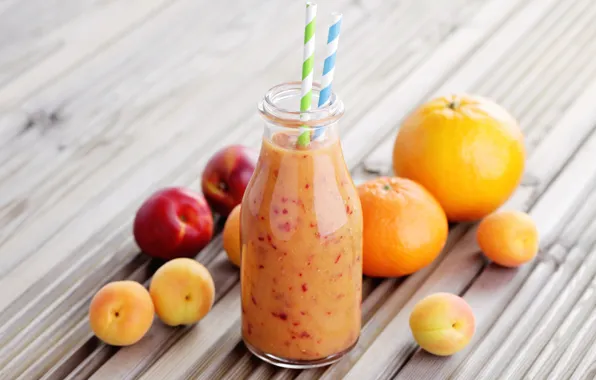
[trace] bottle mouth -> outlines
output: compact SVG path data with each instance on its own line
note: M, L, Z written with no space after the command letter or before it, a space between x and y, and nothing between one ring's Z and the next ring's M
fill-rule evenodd
M267 92L259 104L258 109L262 116L269 121L284 127L294 128L301 127L323 127L336 122L343 116L344 110L343 103L339 100L334 92L332 92L327 102L320 107L315 106L318 101L321 88L320 83L313 83L312 92L312 100L313 104L310 111L299 112L301 93L301 82L296 81L281 84L273 87Z

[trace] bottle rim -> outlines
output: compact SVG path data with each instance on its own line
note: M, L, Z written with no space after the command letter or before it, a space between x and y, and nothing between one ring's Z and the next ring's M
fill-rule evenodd
M292 97L297 97L299 101L301 94L301 82L296 81L279 84L269 89L258 105L258 109L263 118L270 122L284 127L293 128L304 127L314 129L332 124L336 122L343 116L344 110L343 102L339 100L336 94L332 92L327 102L321 107L317 107L305 112L283 108L278 105L279 101ZM320 83L313 83L312 92L313 100L318 100L321 88Z

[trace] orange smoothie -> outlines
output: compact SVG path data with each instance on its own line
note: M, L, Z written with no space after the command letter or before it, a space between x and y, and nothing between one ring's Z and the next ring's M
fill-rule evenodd
M292 136L277 131L272 137L264 137L258 163L243 200L241 213L242 257L241 273L242 293L242 332L245 342L255 351L285 360L303 362L322 360L342 353L352 347L358 339L361 325L362 243L362 217L359 199L345 163L338 137L332 137L321 142L313 141L307 149L298 149Z

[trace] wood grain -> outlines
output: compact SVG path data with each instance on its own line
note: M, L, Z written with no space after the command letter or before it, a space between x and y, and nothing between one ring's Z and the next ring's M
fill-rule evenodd
M536 220L540 236L544 237L541 242L543 246L553 240L567 220L582 214L576 214L574 205L579 205L596 183L596 133L580 149L577 154L564 171L531 208L530 215ZM526 278L533 271L534 263L515 270L507 269L492 265L485 269L465 293L464 297L475 311L477 326L474 341L481 339L486 331L494 322L499 315L499 311L504 309ZM430 377L439 373L449 373L459 364L466 354L474 349L473 341L464 351L447 359L440 359L418 351L400 372L398 378L410 379ZM570 201L563 208L553 208L553 198L569 197ZM577 175L578 167L584 170L581 184L570 182L568 175ZM565 308L558 309L554 306L550 311L563 319L567 312ZM570 270L570 274L578 267L589 266L588 262L583 264L578 260ZM535 344L530 346L533 350L532 355L540 351L541 346ZM540 257L551 263L555 260L547 254ZM516 358L521 361L522 355L518 350ZM586 162L594 162L594 166L586 167ZM549 337L543 331L541 337ZM555 220L559 225L551 221Z
M350 161L352 156L356 153L355 150L350 147L362 146L362 142L360 140L357 145L355 140L350 146L350 140L351 132L352 131L348 132L346 136L348 136L344 140L344 147L348 146L351 149L347 149L345 150L346 162L347 160L349 166L352 165L352 166L358 161L354 160L352 164L349 164L353 161ZM460 50L460 54L464 54L466 50ZM443 71L444 70L448 69L445 67L443 67ZM452 54L451 52L448 54ZM369 140L367 142L371 140L369 138ZM445 53L447 53L446 50ZM385 109L382 110L385 111ZM380 111L379 114L381 114ZM374 143L374 141L371 142Z
M370 144L374 144L374 141L370 141Z
M596 327L594 317L596 314L596 295L594 292L596 289L596 277L594 277L591 283L584 291L581 297L577 302L553 335L547 345L545 346L528 371L525 376L532 379L552 377L551 378L561 378L568 377L570 373L569 369L575 368L583 356L582 353L594 339L596 332Z
M63 0L58 10L51 1L0 1L0 287L11 292L0 292L0 378L55 379L251 378L256 379L417 378L554 378L591 379L596 373L596 351L590 343L596 336L594 295L596 215L596 169L595 98L596 6L589 0L455 0L447 3L434 0L372 1L332 0L320 5L319 32L324 35L326 10L342 10L345 20L335 85L349 111L342 121L344 154L356 183L391 172L391 150L400 120L417 105L434 95L470 91L491 97L508 108L518 118L526 136L529 157L523 183L505 207L530 210L541 231L541 252L535 262L510 271L486 262L479 254L473 225L455 225L442 255L426 268L404 279L364 280L363 330L357 347L333 367L306 371L279 370L252 357L240 343L238 273L226 260L219 236L196 258L207 265L216 280L218 301L210 314L196 326L172 329L157 322L140 344L118 350L94 339L86 320L87 305L94 292L108 281L127 278L147 284L158 263L139 253L130 233L131 219L140 202L154 190L165 185L184 185L198 190L200 173L210 155L222 146L239 142L257 149L262 131L254 104L269 86L296 77L300 56L302 3L287 0L237 3L184 0L115 1ZM460 293L475 309L478 327L468 348L449 358L438 359L419 350L404 327L413 304L433 290ZM318 38L318 51L323 51L324 38ZM317 70L324 57L317 55Z

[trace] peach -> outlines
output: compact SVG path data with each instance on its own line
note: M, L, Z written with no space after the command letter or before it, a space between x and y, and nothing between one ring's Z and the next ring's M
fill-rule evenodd
M529 215L523 212L511 210L509 211L499 211L489 215L480 222L477 232L477 240L481 249L488 258L499 265L506 267L517 267L533 259L537 254L539 247L539 234L535 223Z
M186 325L195 323L202 319L210 310L214 302L215 292L214 282L208 270L196 260L188 258L178 258L167 262L156 271L151 281L149 291L157 313L162 322L170 326Z
M475 318L472 309L465 300L456 295L448 293L435 293L424 298L416 304L410 316L409 324L414 338L421 348L435 355L442 356L451 355L463 349L470 342L475 330Z
M108 344L116 346L127 346L135 343L143 337L151 327L154 317L154 307L148 291L139 283L132 281L115 281L107 284L97 292L90 303L89 312L89 320L91 329L98 338Z
M229 215L224 226L223 233L223 247L227 254L228 258L235 266L240 267L241 263L241 252L240 229L240 211L241 205L237 205Z

